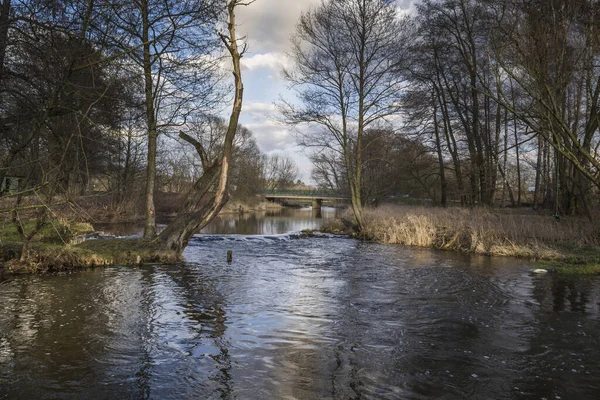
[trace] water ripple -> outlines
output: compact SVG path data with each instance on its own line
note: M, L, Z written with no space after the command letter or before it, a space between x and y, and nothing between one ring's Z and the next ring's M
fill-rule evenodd
M186 264L137 268L108 268L58 276L9 278L0 284L0 398L126 398L323 399L536 398L595 398L600 385L595 377L600 364L599 327L600 279L563 279L557 276L530 276L526 262L510 259L497 259L365 243L340 238L304 239L289 235L233 236L223 235L196 235L184 253ZM233 251L233 263L226 262L227 250Z

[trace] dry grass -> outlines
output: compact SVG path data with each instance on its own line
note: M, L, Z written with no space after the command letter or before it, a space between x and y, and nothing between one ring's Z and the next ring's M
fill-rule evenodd
M366 226L360 234L366 239L402 245L456 250L480 254L514 256L541 259L558 259L573 255L574 250L581 247L594 248L600 245L600 237L598 229L587 219L574 217L564 218L559 222L548 216L542 216L528 210L522 210L509 212L486 209L441 208L410 206L388 206L365 211Z
M282 204L265 201L249 202L229 201L224 207L221 211L221 214L234 214L249 213L259 211L276 210L280 210L283 208Z
M0 249L0 258L8 259L5 264L6 272L15 274L28 273L39 273L67 271L82 268L118 265L137 265L150 263L165 264L171 264L181 260L175 252L164 248L160 243L138 239L111 239L109 240L90 240L74 246L51 243L36 242L31 245L30 254L26 262L18 262L20 247L19 243L8 244ZM8 253L13 254L12 258Z

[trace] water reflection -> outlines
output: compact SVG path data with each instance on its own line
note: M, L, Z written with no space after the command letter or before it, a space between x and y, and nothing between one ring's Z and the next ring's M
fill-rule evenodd
M201 233L214 234L236 234L253 235L257 234L266 235L280 234L299 231L306 229L318 229L322 225L324 220L335 217L342 210L331 207L324 207L317 209L307 208L284 208L277 210L260 211L240 214L220 214L203 229ZM142 223L99 223L94 225L95 229L120 236L142 235L144 227ZM157 229L161 231L169 221L165 220L157 225Z
M323 207L322 209L302 208L284 208L280 210L239 214L223 214L214 219L209 225L202 230L202 233L213 234L240 234L251 235L255 234L268 235L279 234L306 229L318 229L323 223L323 219L333 218L339 210L331 207Z
M294 399L497 398L595 398L600 386L594 374L600 366L599 320L600 287L598 278L574 279L551 275L531 275L528 264L520 260L482 257L357 242L341 238L289 240L285 237L234 237L224 242L196 236L184 254L189 263L173 266L99 269L58 276L11 278L0 283L0 398L155 398ZM234 262L226 263L226 249L234 250Z

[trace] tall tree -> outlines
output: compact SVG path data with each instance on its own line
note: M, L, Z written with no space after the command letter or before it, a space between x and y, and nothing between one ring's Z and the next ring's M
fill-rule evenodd
M240 61L246 50L246 44L240 45L240 40L236 35L236 16L235 11L238 6L246 6L254 2L254 0L229 0L227 4L228 21L227 26L227 33L221 33L220 37L231 57L235 89L234 99L231 113L220 156L217 160L211 163L202 155L206 153L203 144L188 135L181 133L180 137L194 146L204 163L203 167L204 173L195 183L173 222L159 235L158 240L168 248L180 254L186 246L191 236L211 221L219 212L228 200L228 181L235 137L238 130L239 119L242 109L244 87L242 79L242 71Z
M213 32L221 9L221 0L194 0L186 1L164 0L136 0L129 3L110 1L105 8L104 22L98 29L109 33L110 42L108 50L128 56L132 72L141 75L144 85L144 100L147 131L147 166L145 204L146 212L144 238L153 238L156 234L156 217L154 199L156 187L156 162L159 133L183 124L190 113L198 109L206 109L214 105L219 99L216 82L218 73L218 58L212 56L219 43Z
M600 6L597 1L583 0L568 1L564 0L534 1L523 3L505 0L499 1L504 7L505 13L497 15L497 35L492 43L493 54L512 84L526 94L526 101L513 103L504 91L500 96L506 107L528 126L530 134L540 135L538 152L548 143L555 151L554 160L555 178L552 186L556 187L557 205L562 212L575 212L579 208L589 213L588 201L590 184L600 189L600 163L598 159L600 94L600 68L597 61L600 54L599 25ZM539 170L545 157L540 157L537 165ZM538 187L537 201L541 191Z
M286 78L296 90L301 105L297 106L287 102L280 106L284 121L292 125L308 124L308 134L300 138L299 144L309 147L328 148L339 153L344 163L353 212L359 229L364 227L362 187L364 135L368 128L387 119L398 111L404 82L398 71L404 56L408 22L398 16L395 4L384 0L328 0L302 15L298 24L296 38L292 41L293 49L291 54L296 68L285 73Z

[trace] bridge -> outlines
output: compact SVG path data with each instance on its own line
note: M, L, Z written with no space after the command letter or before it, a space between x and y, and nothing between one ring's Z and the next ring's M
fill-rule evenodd
M348 200L349 196L330 190L313 190L315 191L307 190L268 190L261 193L268 201L283 200L307 200L312 202L312 206L314 210L320 210L324 200Z

